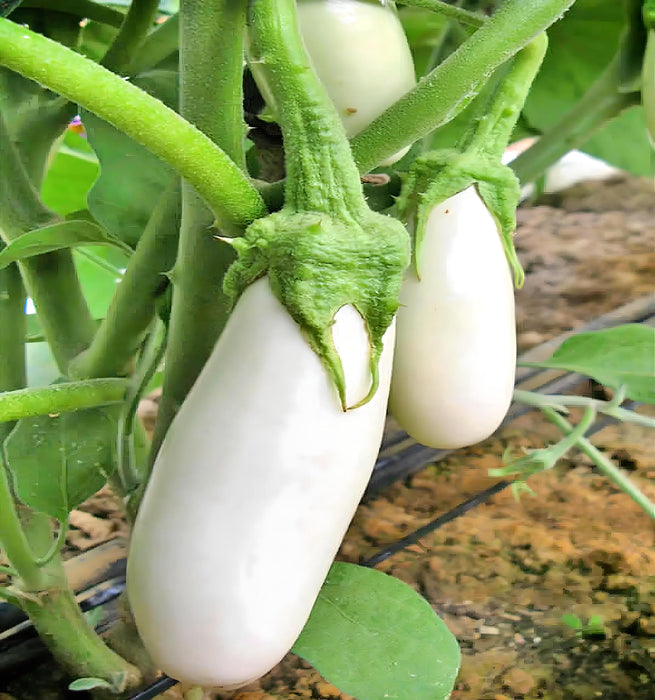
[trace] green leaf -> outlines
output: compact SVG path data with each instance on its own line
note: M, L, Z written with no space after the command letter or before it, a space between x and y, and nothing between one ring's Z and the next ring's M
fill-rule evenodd
M321 674L343 692L362 700L440 700L448 698L453 688L460 661L459 647L455 638L425 599L404 583L381 572L351 564L335 563L329 573L305 627L293 648L294 652L312 663Z
M99 170L97 160L86 140L69 129L49 168L41 189L41 196L46 205L61 216L66 216L73 211L87 209L87 194L97 177Z
M124 253L114 248L80 246L74 250L74 258L79 279L93 318L98 319L104 318L121 276L121 271L126 267L128 259Z
M69 684L68 689L74 691L85 691L97 688L109 689L113 689L112 685L103 679L90 677L84 677L86 678L81 678L74 681Z
M11 242L0 254L0 269L16 261L56 250L75 247L86 244L99 244L117 247L125 252L132 253L131 249L118 239L109 234L96 224L85 220L74 220L55 224L30 231Z
M9 15L12 11L14 9L20 4L21 0L0 0L0 17L5 17Z
M615 54L621 32L625 24L624 3L616 0L577 0L564 17L549 29L549 48L540 71L534 82L524 108L523 113L530 126L542 132L552 126L570 109L601 74ZM616 166L640 175L652 174L653 170L642 107L636 107L627 111L600 131L584 144L583 150Z
M578 334L566 340L553 354L550 359L542 362L520 364L528 366L559 369L584 374L615 390L623 386L627 397L637 401L655 403L655 328L640 324L628 324L609 329Z
M579 617L570 613L566 613L561 616L561 622L571 628L579 631L583 627L582 622Z
M156 156L115 128L89 112L84 111L81 115L89 140L101 163L100 174L88 195L88 206L95 219L111 234L133 246L137 243L163 190L169 185L174 172ZM134 82L173 107L177 107L177 74L170 71L152 71L139 77Z
M115 470L116 454L117 407L103 407L62 414L58 416L42 416L20 420L5 442L5 453L8 466L12 474L17 495L21 501L36 511L43 512L64 522L70 511L96 492L104 485Z

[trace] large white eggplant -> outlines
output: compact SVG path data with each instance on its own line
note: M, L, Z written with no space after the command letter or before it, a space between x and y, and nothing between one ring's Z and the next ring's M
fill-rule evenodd
M394 326L388 330L380 363L380 386L370 402L344 413L333 382L296 324L273 295L267 277L250 285L240 298L210 358L175 419L163 443L134 528L128 564L128 593L140 635L158 666L174 678L202 686L238 687L266 673L287 653L303 627L370 476L382 437L392 360ZM362 318L350 305L338 310L332 336L345 370L348 405L354 405L370 391L370 345Z

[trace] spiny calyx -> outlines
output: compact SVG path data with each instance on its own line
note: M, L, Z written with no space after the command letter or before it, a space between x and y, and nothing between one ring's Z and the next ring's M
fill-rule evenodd
M376 392L378 384L378 363L383 347L382 339L398 308L398 299L403 273L410 260L409 238L402 224L393 218L365 210L355 220L334 217L322 212L295 212L284 210L255 221L246 231L244 237L231 241L239 256L228 271L224 284L225 291L234 304L246 287L261 276L268 275L272 291L300 327L303 334L326 368L336 387L343 410L356 407L369 401ZM354 406L347 407L344 370L333 340L331 327L338 309L351 304L361 315L369 337L371 384L368 394Z
M434 207L473 184L496 222L508 262L513 270L516 287L523 284L524 274L514 248L513 235L516 228L515 212L520 196L520 185L512 170L489 157L484 158L477 151L461 152L454 149L445 149L427 153L416 160L404 178L401 192L397 204L399 214L413 233L413 263L416 274L420 277L422 247L425 235L425 230L430 213Z

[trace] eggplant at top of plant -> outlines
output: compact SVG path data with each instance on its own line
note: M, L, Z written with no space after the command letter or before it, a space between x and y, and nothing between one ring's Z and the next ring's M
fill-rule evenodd
M491 97L480 98L478 117L456 149L429 153L416 160L404 182L398 209L414 236L413 265L406 275L400 297L396 346L389 409L404 429L418 441L436 448L456 448L482 441L498 427L510 406L514 382L516 349L513 287L508 261L517 282L523 277L512 243L520 187L513 173L499 162L548 43L542 34L516 56L512 63L496 76L497 86Z
M360 132L392 104L415 86L416 82L413 61L408 43L393 3L376 0L298 0L297 5L297 18L306 49L316 73L323 84L339 115L349 138ZM258 61L251 61L251 68L270 109L277 113L277 106L266 77L266 72L259 69ZM409 151L407 147L384 161L381 165L390 165Z
M304 625L373 468L384 426L394 339L394 321L403 271L409 262L409 237L399 221L368 210L342 125L305 56L295 22L295 3L291 0L257 0L250 5L251 52L274 92L285 142L288 176L283 210L254 222L242 238L230 241L239 254L224 283L236 303L212 355L169 429L156 461L134 529L128 565L128 592L140 634L157 664L173 677L198 685L238 687L266 673L290 649Z

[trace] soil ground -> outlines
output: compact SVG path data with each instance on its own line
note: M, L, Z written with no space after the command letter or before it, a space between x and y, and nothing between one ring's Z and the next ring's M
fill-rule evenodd
M553 469L529 480L535 494L516 501L508 490L378 566L410 584L425 596L459 639L464 657L453 700L592 700L655 699L655 531L653 523L634 503L594 471L589 460L576 452ZM517 246L527 274L525 287L516 294L520 350L525 350L640 296L655 292L655 196L651 180L628 179L584 185L520 210ZM460 452L394 485L360 507L342 547L339 558L356 563L495 482L486 472L501 465L504 449L537 448L557 439L557 431L535 413L518 420L484 443ZM264 700L300 698L349 700L302 661L291 655L267 676L241 691L208 696L220 700ZM608 427L594 436L593 443L622 466L649 497L655 501L655 436L645 429L624 425ZM118 506L107 493L101 493L74 515L68 539L71 550L83 550L105 539L127 534ZM561 621L564 614L575 614L586 624L593 615L601 619L601 630L582 635ZM17 687L5 688L18 700L28 699ZM181 697L177 688L165 697Z

